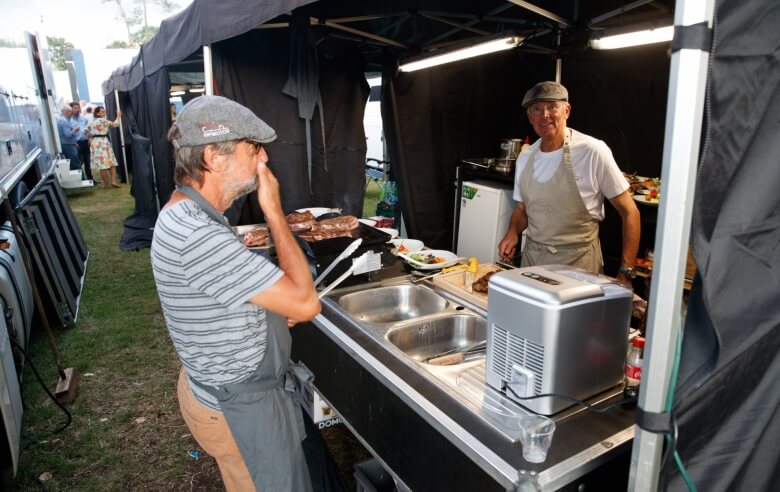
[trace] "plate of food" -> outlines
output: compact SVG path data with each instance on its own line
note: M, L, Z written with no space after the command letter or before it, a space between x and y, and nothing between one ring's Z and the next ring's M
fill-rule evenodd
M424 243L421 241L413 239L401 238L396 238L389 241L393 246L392 252L395 254L401 253L402 254L410 253L414 253L419 251L423 249Z
M234 232L248 249L268 249L271 245L271 239L268 228L266 224L252 224L233 227Z
M422 250L414 253L399 253L398 256L403 258L409 265L418 270L434 270L455 265L462 259L450 251L442 250Z
M660 201L660 194L655 190L651 190L646 194L636 194L631 197L637 202L641 204L649 205L653 206L657 206Z
M301 208L294 211L300 213L308 212L312 214L316 218L322 215L328 213L341 213L342 209L338 208L314 207L310 207L306 208Z

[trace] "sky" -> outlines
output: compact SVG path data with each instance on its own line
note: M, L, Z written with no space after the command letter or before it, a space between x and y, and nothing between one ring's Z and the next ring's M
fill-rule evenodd
M52 37L63 37L77 48L104 48L114 40L127 41L127 32L124 23L120 20L119 11L115 0L0 0L0 38L20 40L25 30L36 32ZM173 0L179 7L170 13L165 13L153 5L148 5L148 24L158 26L161 21L188 6L193 0ZM128 10L134 6L133 0L121 0Z

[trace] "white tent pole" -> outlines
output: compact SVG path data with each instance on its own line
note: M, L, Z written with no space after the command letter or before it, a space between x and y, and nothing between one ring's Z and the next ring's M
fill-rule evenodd
M696 49L682 49L672 54L667 106L662 167L663 195L660 203L655 248L655 257L648 310L648 336L643 365L643 380L640 387L639 406L646 411L656 413L664 412L675 355L677 337L682 326L681 313L683 282L687 261L694 191L700 144L709 52ZM664 435L648 432L636 427L631 462L628 490L649 492L658 490L660 459L664 441ZM712 26L714 0L701 1L677 0L675 8L675 26L688 26L704 22Z
M556 56L556 63L555 82L561 83L562 67L562 60L560 56L560 49L561 35L560 30L557 37L557 44L558 52Z
M120 121L119 130L120 140L120 144L122 152L124 169L124 173L126 181L129 185L130 181L128 172L127 161L127 157L126 153L124 136L123 125L121 118ZM119 98L117 90L114 90L115 102L117 110L121 110Z
M204 45L203 48L204 70L205 94L210 95L214 94L212 63L212 58L211 49L210 45Z

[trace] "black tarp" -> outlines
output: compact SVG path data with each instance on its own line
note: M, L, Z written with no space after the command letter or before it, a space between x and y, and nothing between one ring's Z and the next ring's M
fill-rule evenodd
M323 98L328 170L324 165L324 149L318 108L314 110L311 129L313 149L312 162L312 194L308 186L305 124L298 114L298 100L282 93L288 75L289 53L289 34L283 31L253 31L213 46L215 81L220 93L247 106L276 130L278 139L266 146L270 159L269 165L279 181L283 207L286 212L303 207L318 206L342 208L345 213L361 216L364 185L364 171L366 148L363 114L369 91L358 52L350 43L331 42L321 48L328 54L320 62L319 85ZM232 211L229 217L233 223L254 223L262 218L254 195L250 195L240 220Z
M780 179L780 51L780 9L775 1L722 0L716 3L715 41L709 80L709 126L705 128L702 158L696 184L692 230L693 252L699 272L685 324L680 376L674 407L679 423L678 449L692 479L700 491L777 491L780 478L780 333L780 195L777 190ZM670 490L686 490L686 486L675 468L671 470Z

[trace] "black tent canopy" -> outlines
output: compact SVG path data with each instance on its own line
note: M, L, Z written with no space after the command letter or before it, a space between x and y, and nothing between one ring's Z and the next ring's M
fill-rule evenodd
M192 63L204 45L212 45L214 91L243 103L276 128L280 139L269 147L272 168L281 181L285 210L306 206L339 206L352 213L360 213L365 146L361 115L369 92L363 76L366 72L383 73L382 114L394 178L397 182L408 233L434 247L451 246L455 167L460 158L497 155L501 138L534 136L519 104L524 91L537 81L555 79L558 59L562 60L561 80L569 89L573 110L569 125L606 141L623 170L660 176L669 78L668 43L605 53L585 48L592 31L671 15L673 2L582 2L566 0L544 2L544 9L529 9L529 2L483 1L285 1L196 0L188 9L162 23L160 31L128 66L118 69L103 86L105 96L118 90L138 132L151 138L161 204L173 191L171 154L167 144L169 72L179 63ZM695 482L707 484L708 490L765 489L777 481L780 432L776 384L778 323L776 304L780 283L777 273L778 246L777 139L778 72L780 45L778 10L770 0L719 0L716 5L716 25L706 137L697 186L692 228L699 278L695 284L685 333L681 378L675 408L680 425L678 446ZM298 101L283 93L292 57L290 28L291 12L310 18L322 101L311 118L312 168L310 192L304 120L298 117ZM512 29L526 40L518 49L413 73L398 73L398 62L423 52ZM256 206L230 211L234 224L258 221ZM685 484L673 473L670 488L681 491ZM718 457L729 456L728 467Z

